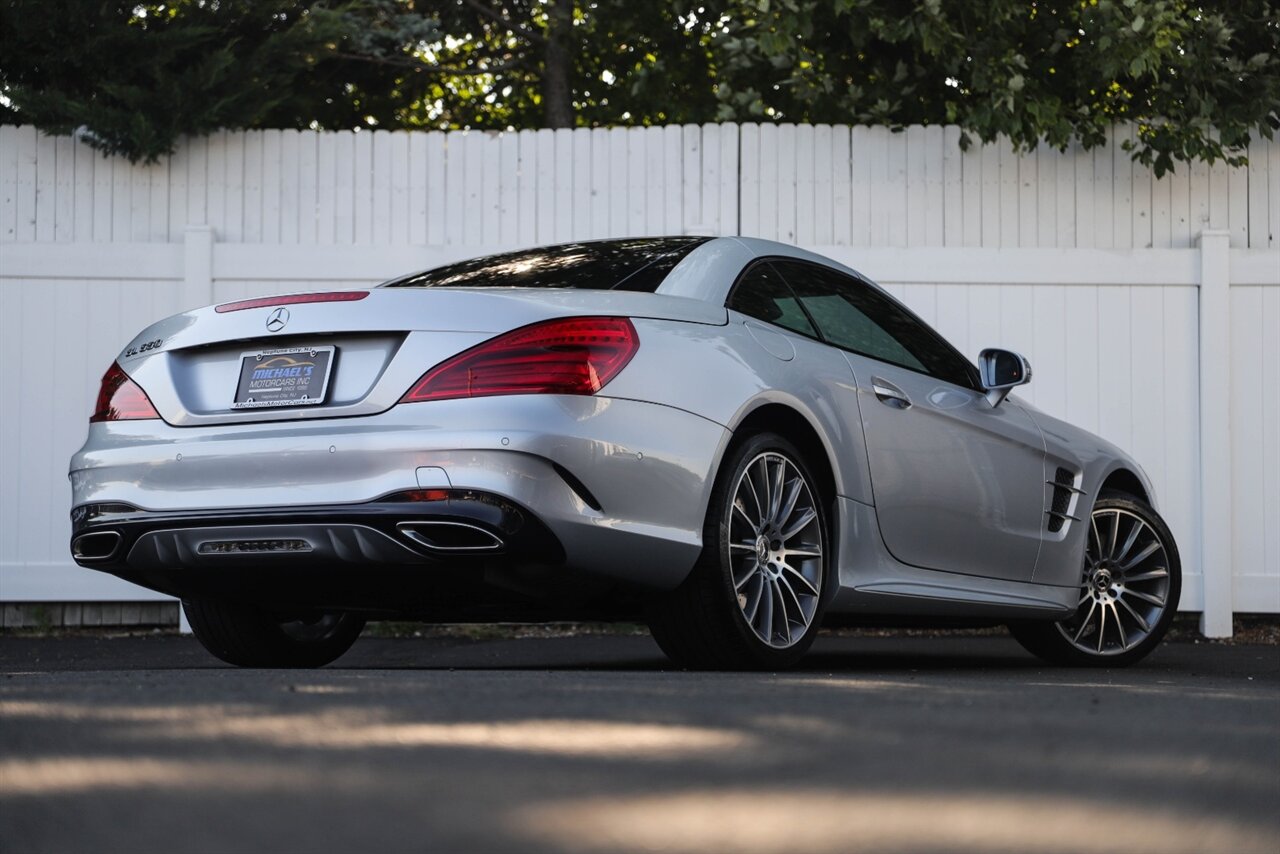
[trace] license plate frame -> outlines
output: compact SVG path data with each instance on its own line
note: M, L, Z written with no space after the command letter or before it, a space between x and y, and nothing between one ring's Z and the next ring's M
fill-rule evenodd
M318 345L254 350L241 353L237 384L231 409L235 410L284 408L324 405L327 395L338 348L332 345ZM254 373L264 368L276 368L281 372L273 376L254 377ZM315 383L319 379L318 391Z

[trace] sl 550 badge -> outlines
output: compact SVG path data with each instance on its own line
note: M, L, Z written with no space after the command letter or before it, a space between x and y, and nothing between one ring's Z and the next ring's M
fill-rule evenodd
M123 358L129 358L155 350L161 347L163 343L163 339L155 339L136 346L130 346L124 351Z

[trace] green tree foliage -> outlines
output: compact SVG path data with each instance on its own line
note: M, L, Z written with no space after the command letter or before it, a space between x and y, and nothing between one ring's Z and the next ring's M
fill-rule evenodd
M1267 0L1047 0L979 0L975 2L859 0L743 0L718 45L718 63L727 84L719 88L721 118L756 116L885 124L954 122L988 142L1002 133L1028 149L1041 140L1062 148L1075 136L1088 146L1104 143L1107 126L1117 121L1134 122L1139 139L1128 147L1161 175L1177 160L1226 158L1235 163L1252 130L1268 136L1280 125L1280 7Z
M178 136L225 127L553 127L739 120L888 124L955 123L985 141L1004 133L1021 146L1102 143L1112 122L1131 121L1138 130L1132 154L1162 174L1178 160L1238 160L1252 133L1269 137L1280 124L1280 9L1273 0L772 0L348 0L184 0L137 4L91 0L0 0L0 120L28 122L57 133L79 130L94 146L148 160L171 150Z
M318 22L307 4L270 0L261 3L191 4L182 7L142 6L127 2L77 2L69 0L6 3L0 21L0 89L8 103L6 120L32 123L48 131L64 133L81 128L89 141L104 150L149 159L170 151L178 134L203 134L224 126L259 126L294 120L313 110L323 97L307 78L324 43L337 36L340 21Z

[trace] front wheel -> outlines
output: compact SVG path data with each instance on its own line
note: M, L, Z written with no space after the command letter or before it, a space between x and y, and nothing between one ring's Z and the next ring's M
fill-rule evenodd
M334 661L350 648L363 629L364 619L348 612L314 612L286 615L276 614L244 604L212 599L183 600L182 606L196 638L207 651L227 663L244 667L277 668L308 668L319 667Z
M727 456L713 490L704 531L704 551L698 563L681 587L652 603L649 622L654 639L673 662L688 668L775 669L793 665L811 645L819 625L830 575L827 521L818 485L797 448L781 436L767 433L750 437Z
M1171 532L1152 507L1129 496L1103 494L1092 510L1077 611L1069 618L1055 623L1022 623L1009 626L1016 639L1031 653L1053 663L1077 666L1126 666L1142 659L1160 643L1177 610L1181 587L1180 559Z

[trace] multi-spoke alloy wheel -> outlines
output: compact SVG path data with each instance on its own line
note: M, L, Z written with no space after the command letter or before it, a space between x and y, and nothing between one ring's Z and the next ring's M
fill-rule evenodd
M1057 624L1058 630L1082 651L1099 655L1114 655L1133 649L1145 640L1162 617L1168 603L1170 576L1165 546L1153 528L1137 514L1116 508L1101 508L1092 513L1078 612L1072 618Z
M1091 513L1077 610L1071 617L1052 624L1027 624L1013 627L1015 636L1033 653L1055 662L1076 664L1123 665L1140 659L1159 643L1176 610L1180 593L1180 565L1176 547L1165 524L1151 507L1123 496L1100 498Z
M727 454L713 489L704 531L703 555L683 586L652 601L649 622L655 640L678 665L697 668L783 668L796 662L813 642L830 586L828 535L821 486L798 448L781 436L767 432L750 437Z
M787 648L804 635L813 620L821 598L823 567L819 510L805 477L790 459L773 451L757 455L743 470L734 491L729 529L729 546L736 601L748 625L760 640L775 648Z

